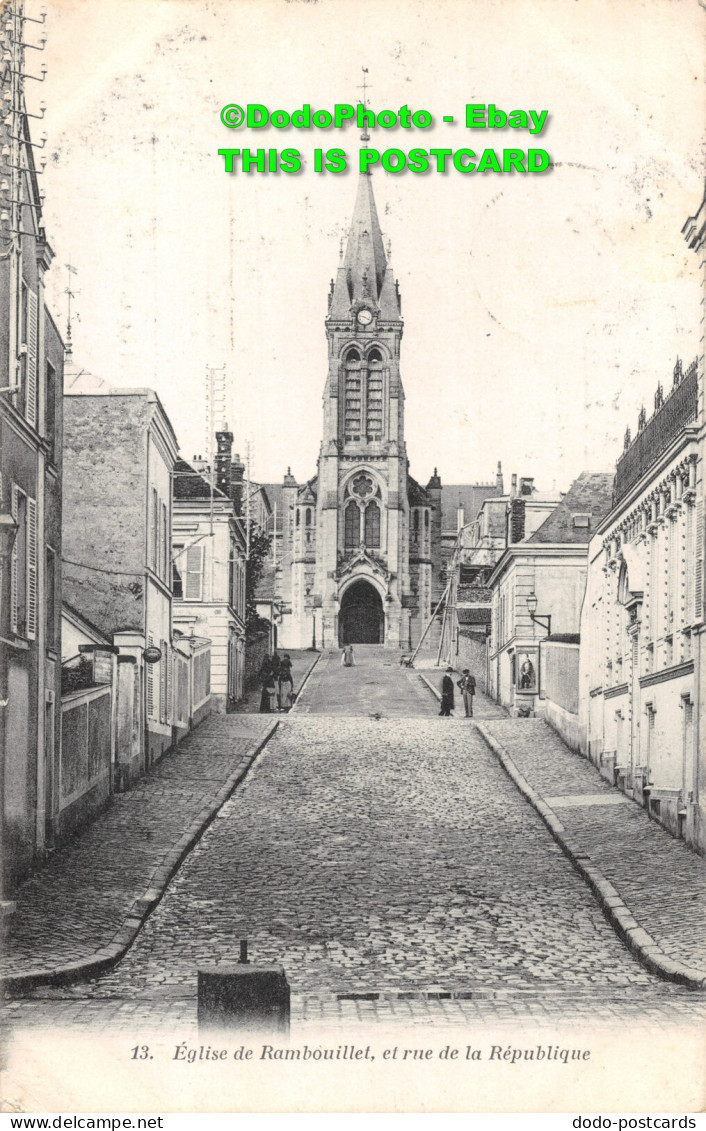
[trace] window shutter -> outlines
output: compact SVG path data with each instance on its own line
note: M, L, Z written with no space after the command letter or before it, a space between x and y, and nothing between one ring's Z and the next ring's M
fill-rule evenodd
M27 639L35 639L37 626L37 594L38 560L37 504L35 500L28 497L27 504Z
M166 722L167 712L168 656L165 641L160 639L160 650L162 654L162 658L160 662L160 720L162 723Z
M26 389L25 394L25 417L32 426L36 426L37 410L37 376L38 306L37 297L34 292L28 291L28 297Z
M11 560L11 631L16 634L18 630L18 554L17 539L15 539ZM11 510L14 521L18 521L19 506L18 497L18 489L13 483L12 490Z
M695 566L694 589L694 622L702 622L704 613L704 544L705 540L704 517L704 498L698 498L695 505L696 515L695 528Z
M199 545L190 547L186 554L186 572L184 596L185 600L202 600L203 547Z
M147 713L149 718L154 718L155 714L154 707L154 664L146 664L146 685ZM149 647L153 646L154 642L152 634L148 634L147 642Z

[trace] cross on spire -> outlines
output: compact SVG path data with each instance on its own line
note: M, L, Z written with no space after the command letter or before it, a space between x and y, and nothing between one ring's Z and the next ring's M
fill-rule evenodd
M367 96L368 88L367 80L368 68L362 66L363 78L363 82L357 89L362 89L363 93L362 105L364 110L368 110ZM370 136L368 132L367 125L365 125L361 136L361 140L365 146L370 140Z

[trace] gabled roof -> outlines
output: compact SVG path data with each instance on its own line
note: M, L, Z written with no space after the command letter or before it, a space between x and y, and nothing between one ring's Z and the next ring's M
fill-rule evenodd
M173 496L175 500L210 500L213 495L214 499L227 501L228 496L214 486L212 491L209 481L184 460L179 458L176 462L174 467Z
M470 523L476 519L483 502L487 499L502 496L502 489L495 483L466 485L462 484L444 484L441 489L441 505L442 509L441 524L442 532L457 529L457 517L459 504L464 508L464 524Z
M430 506L430 500L426 491L412 476L408 474L407 479L407 488L408 502L410 506Z
M594 472L582 472L574 482L557 506L532 535L527 539L527 543L587 544L591 539L600 520L611 509L614 473Z

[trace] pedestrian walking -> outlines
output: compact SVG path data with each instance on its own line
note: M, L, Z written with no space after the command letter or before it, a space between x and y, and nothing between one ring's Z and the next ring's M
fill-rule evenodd
M465 717L473 717L473 703L476 687L475 677L471 674L469 669L463 669L462 679L457 682L457 685L461 691L465 710Z
M259 713L269 713L273 711L274 707L276 692L275 680L271 657L266 657L262 664L259 675L262 686Z
M356 666L355 661L354 649L352 644L347 644L343 650L341 660L342 665L347 667Z
M280 710L290 710L293 699L293 688L292 665L289 655L285 654L280 663L278 683L278 706Z
M448 667L442 681L441 705L439 715L446 717L450 717L455 705L454 694L454 686L452 677L454 669L452 667Z

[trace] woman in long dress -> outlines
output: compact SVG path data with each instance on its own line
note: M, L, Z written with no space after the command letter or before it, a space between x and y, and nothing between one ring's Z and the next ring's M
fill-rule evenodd
M353 646L352 644L347 644L343 649L341 661L342 665L348 667L355 666L355 658Z

